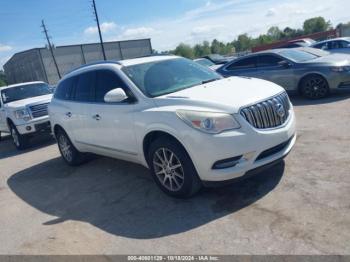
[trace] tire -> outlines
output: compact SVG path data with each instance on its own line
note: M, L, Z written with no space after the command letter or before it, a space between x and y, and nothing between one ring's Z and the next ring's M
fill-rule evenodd
M77 166L83 163L87 160L86 155L86 154L79 152L74 146L66 133L62 130L58 130L56 134L57 144L58 142L58 147L62 157L67 164L71 166Z
M302 95L306 98L311 99L318 99L323 98L328 96L330 92L328 84L326 80L322 76L318 75L311 75L306 77L301 81L301 83L300 90Z
M15 146L18 150L23 150L27 148L29 143L29 140L27 136L23 135L20 134L17 129L15 125L11 123L9 126L10 132L13 142Z
M202 184L191 159L181 144L174 139L163 137L154 141L150 146L148 154L148 162L153 178L162 191L166 193L167 195L178 198L187 198L192 196L200 190Z

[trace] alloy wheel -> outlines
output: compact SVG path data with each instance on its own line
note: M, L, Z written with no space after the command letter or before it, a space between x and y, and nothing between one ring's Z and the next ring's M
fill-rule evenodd
M175 153L170 150L166 148L160 148L154 153L153 160L153 165L155 173L160 182L164 187L173 192L178 191L181 189L184 183L184 174L183 167L179 159L175 154Z
M311 78L305 83L304 90L304 95L310 98L321 98L326 96L328 92L328 86L325 80L321 78Z
M71 162L73 158L73 154L71 145L66 136L64 135L60 135L59 138L58 144L60 148L62 154L65 159L69 162Z

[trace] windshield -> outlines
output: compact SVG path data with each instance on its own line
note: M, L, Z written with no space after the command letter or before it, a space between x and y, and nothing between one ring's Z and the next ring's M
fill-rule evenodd
M122 69L126 74L144 94L150 97L155 97L171 93L208 82L217 80L222 78L221 76L212 70L187 59L181 58L175 58L177 59L172 59L147 63L128 66Z
M291 49L289 50L284 50L279 53L281 55L288 59L289 59L296 62L302 62L318 58L319 57L315 55L310 53L298 50Z
M305 48L300 48L299 50L315 55L319 57L330 55L330 52L320 49L307 47L303 47Z
M201 65L209 67L215 65L213 62L207 59L198 59L193 61L197 62L198 64L202 64Z
M1 91L1 95L4 103L8 103L28 98L51 94L52 92L47 84L41 83L36 83L38 84L19 85L21 86L12 87L5 89Z

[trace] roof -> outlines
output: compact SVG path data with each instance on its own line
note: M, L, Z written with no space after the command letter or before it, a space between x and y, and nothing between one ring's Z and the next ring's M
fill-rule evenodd
M350 37L340 37L338 38L334 38L321 41L317 42L313 44L312 43L312 47L314 45L330 42L330 41L343 40L350 41Z
M156 56L150 56L138 58L129 59L125 60L120 60L119 63L124 66L129 66L133 65L146 63L153 62L161 61L178 58L178 56L168 55L163 55L159 56L155 55Z
M178 56L164 55L152 55L154 56L150 56L138 58L129 59L116 61L111 60L94 62L95 63L86 64L79 67L66 74L65 75L61 80L65 79L70 77L90 70L91 67L93 67L97 66L102 67L106 65L114 65L120 67L124 66L128 66L152 62L161 61L178 58Z
M2 90L15 87L24 85L37 84L45 83L46 82L38 81L34 81L32 82L27 82L15 84L7 86L0 87L0 90Z

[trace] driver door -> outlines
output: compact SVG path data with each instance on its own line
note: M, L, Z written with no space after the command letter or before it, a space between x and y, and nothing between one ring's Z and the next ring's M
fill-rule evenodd
M118 88L122 88L129 97L132 97L132 94L120 77L113 70L105 69L96 71L96 79L94 89L94 102L85 109L85 114L86 120L85 125L86 143L87 145L93 147L96 152L104 155L113 156L129 160L137 155L136 139L134 129L134 117L135 103L132 99L117 103L105 103L104 98L105 94L114 89Z
M281 86L287 90L293 90L296 88L297 84L296 78L294 76L294 69L292 63L283 59L283 58L276 55L268 54L258 56L257 64L257 77L266 80L273 82Z

